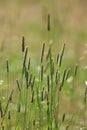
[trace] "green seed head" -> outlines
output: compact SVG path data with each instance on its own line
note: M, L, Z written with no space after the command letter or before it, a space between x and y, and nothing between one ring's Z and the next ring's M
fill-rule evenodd
M48 14L48 23L47 28L49 32L51 30L50 23L50 14Z
M45 43L44 43L42 48L41 55L41 64L43 61L44 51L45 47Z
M26 51L25 50L25 40L23 35L22 40L22 52Z

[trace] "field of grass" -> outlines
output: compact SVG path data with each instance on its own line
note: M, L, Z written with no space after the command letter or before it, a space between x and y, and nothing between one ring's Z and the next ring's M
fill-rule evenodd
M87 118L86 101L87 89L85 83L87 79L87 61L86 57L87 53L87 19L86 15L87 9L87 0L66 0L67 2L63 0L46 1L38 0L0 0L0 63L0 126L1 130L87 130ZM47 30L48 15L50 12L50 31ZM24 39L26 48L24 52L22 50L23 35ZM28 61L30 57L30 62Z

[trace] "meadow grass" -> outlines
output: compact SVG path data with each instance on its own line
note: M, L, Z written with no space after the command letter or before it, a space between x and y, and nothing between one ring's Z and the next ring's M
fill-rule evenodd
M79 8L85 6L86 4L79 2L70 3L69 0L66 5L60 1L57 5L57 0L53 3L50 1L48 5L43 2L38 0L38 7L35 1L32 2L28 8L28 1L17 1L17 3L13 2L9 6L9 0L6 2L1 0L1 17L7 21L3 24L1 23L2 30L4 26L7 27L8 32L2 31L0 38L1 39L0 50L0 59L1 61L0 66L1 70L0 71L1 79L3 79L4 83L0 80L0 126L1 130L63 130L87 130L86 116L87 114L86 109L87 105L86 103L87 87L84 91L84 81L86 81L86 69L80 69L80 74L78 71L78 65L74 65L79 57L83 44L87 39L86 34L87 34L85 21L85 17L82 18L83 15L81 17L83 21L79 20L80 24L76 25L79 22L75 14L78 16ZM67 54L65 54L67 58L63 59L64 55L65 47L65 43L62 48L60 52L59 50L62 42L67 42ZM21 33L25 34L28 39L29 37L29 44L25 39L23 35L22 39L22 50L21 48L20 41ZM40 62L38 56L40 52L40 43L46 39L46 43L43 43L41 53ZM53 21L51 18L51 28L50 25L50 14L46 17L49 11L48 6L49 6L51 14ZM9 13L8 18L6 12L4 15L3 9L4 11L6 7ZM45 29L45 22L48 17L48 25ZM55 45L53 50L52 45L48 45L49 41ZM76 13L73 15L73 4ZM32 19L30 18L31 16L30 12L34 11L36 13L32 13ZM86 17L85 11L80 10ZM29 45L30 51L25 45ZM32 62L33 56L36 61ZM37 69L37 65L39 62L38 71ZM27 18L27 11L29 16ZM73 53L75 55L73 60ZM14 44L8 44L12 42ZM22 57L20 52L22 51ZM32 52L32 58L30 55ZM21 20L20 25L18 24ZM72 18L69 16L73 16ZM36 51L37 45L38 47ZM48 31L45 30L48 29Z
M2 100L3 94L0 100L0 113L1 119L0 117L1 126L1 130L53 130L68 130L73 129L71 130L76 130L80 128L86 130L86 100L87 88L86 88L84 96L84 102L83 106L84 111L83 118L83 124L81 127L79 120L80 110L75 110L74 112L72 111L68 113L64 107L66 107L70 104L67 104L67 98L72 101L71 102L74 109L75 105L75 102L76 98L74 98L76 89L76 83L78 67L77 63L76 66L73 72L73 76L71 80L73 80L71 84L72 85L71 90L72 96L68 97L65 91L71 88L66 88L68 87L68 83L67 83L71 76L71 69L69 68L62 68L64 52L65 50L65 43L63 46L61 50L55 58L53 54L52 46L50 43L47 55L45 55L45 51L46 45L44 42L43 44L41 52L39 69L37 74L34 72L32 72L31 65L31 61L29 56L28 47L25 46L24 42L24 38L23 36L22 43L22 63L20 67L21 69L20 73L20 77L16 80L17 85L13 88L11 89L9 78L10 71L9 70L9 63L8 59L6 62L7 70L7 84L8 88L5 96L6 100Z

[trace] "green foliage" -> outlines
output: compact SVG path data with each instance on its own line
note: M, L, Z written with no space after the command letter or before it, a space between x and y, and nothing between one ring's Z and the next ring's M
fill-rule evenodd
M31 64L30 59L28 55L28 46L23 53L23 59L21 67L22 68L20 72L21 74L20 78L16 80L17 86L14 90L14 91L9 89L11 92L9 96L7 94L8 100L4 102L2 100L0 101L1 125L2 129L10 130L8 129L22 130L29 129L34 130L38 129L42 130L60 130L63 128L67 130L72 129L76 126L76 115L72 112L70 117L69 115L69 119L67 119L67 114L63 109L61 113L61 106L64 101L66 101L61 97L66 97L66 94L64 94L67 81L70 76L70 69L66 68L62 69L64 50L65 52L65 44L64 44L62 49L58 54L55 60L53 57L52 51L52 47L51 44L48 50L47 56L44 55L46 46L44 42L42 49L40 61L42 62L40 64L39 77L34 73L32 73L31 68ZM73 83L75 83L75 77L76 79L77 73L78 65L76 65L74 72ZM7 59L7 73L9 73L8 69L9 65ZM73 95L74 93L74 85L72 89ZM16 90L16 94L12 93ZM16 97L12 99L15 95ZM7 78L8 78L8 74L7 74ZM85 107L86 109L86 105L85 103ZM9 82L8 85L9 87ZM73 125L74 122L74 127Z

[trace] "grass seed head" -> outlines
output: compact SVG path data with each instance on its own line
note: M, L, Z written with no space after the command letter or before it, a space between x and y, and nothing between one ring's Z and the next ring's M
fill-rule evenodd
M78 64L76 64L74 73L74 77L76 77L78 68Z
M25 48L25 40L23 35L22 40L22 51L24 54Z
M60 78L60 76L58 70L58 68L56 72L55 78L56 86L58 82Z
M16 81L18 89L19 89L20 92L21 90L20 85L18 79Z
M18 105L18 110L19 114L21 110L21 105L19 103Z
M68 69L67 72L66 77L66 81L68 78L70 73L70 69Z
M11 114L9 110L8 112L8 118L10 121L11 118Z
M45 43L43 43L43 45L41 53L41 64L43 61L44 51L45 47Z
M30 68L30 59L29 57L28 66L28 71Z
M41 101L45 100L44 99L44 93L43 95L44 91L42 89L41 94Z
M7 73L9 73L9 65L8 60L7 58L6 63Z
M35 102L34 101L34 91L32 91L32 94L31 103Z
M65 120L65 118L66 114L64 113L62 117L62 122L66 121Z
M59 90L61 91L62 87L63 87L66 75L67 70L65 68L63 75L62 82L61 82Z
M43 65L41 65L41 83L43 80Z
M23 70L25 68L26 60L27 59L28 47L26 47L24 58L23 63Z
M64 84L64 82L67 70L65 69L63 74L62 83L62 87Z
M84 97L84 101L86 104L87 96L87 80L85 83L85 92Z
M62 49L61 52L59 59L59 67L61 67L63 57L65 49L65 44L64 44Z
M27 69L25 73L26 83L26 88L28 88L28 84L29 76Z
M50 23L50 14L48 14L48 23L47 28L49 32L51 30Z
M1 119L3 116L3 111L1 101L0 102L0 111Z
M4 115L7 113L8 107L10 103L10 100L13 94L14 90L12 90L9 96L6 106L4 111Z
M31 84L32 78L32 74L30 74L30 76L28 86L32 85Z
M33 126L35 126L35 120L33 120Z
M50 84L49 75L47 75L47 84L48 92L49 94Z
M47 61L48 61L50 54L50 48L49 48L47 53L46 60Z

